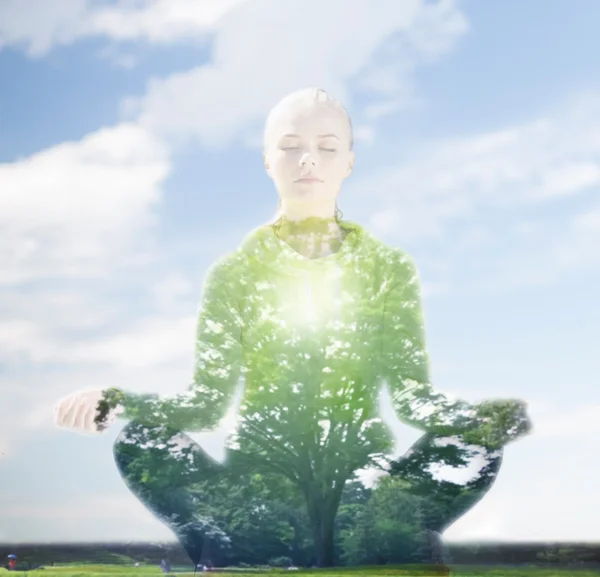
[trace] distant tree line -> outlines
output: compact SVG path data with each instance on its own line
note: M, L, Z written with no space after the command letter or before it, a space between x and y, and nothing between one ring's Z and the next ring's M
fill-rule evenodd
M215 546L215 564L222 566L294 565L309 567L315 564L315 552L310 523L302 496L284 476L249 473L247 478L236 477L235 485L223 478L219 483L207 482L196 487L196 495L201 512L225 530L232 544L225 551ZM402 480L389 476L382 476L373 488L365 487L356 476L345 485L335 523L335 566L406 564L413 562L417 545L413 542L418 531L419 515L419 498L401 491ZM8 554L18 554L20 568L65 563L131 564L135 562L157 564L167 555L173 565L189 565L189 558L178 543L132 543L108 543L0 544L0 555L5 561ZM467 543L448 545L453 564L473 564L516 565L526 564L571 566L600 564L600 544L544 543L522 544ZM210 510L205 504L210 501Z
M0 544L0 555L5 561L8 554L15 553L19 556L18 568L28 570L41 566L66 563L129 565L136 563L159 565L164 556L168 556L173 565L189 565L189 559L181 546L176 542L147 543L143 542L117 543L90 543L73 544L63 543L36 543ZM589 567L600 566L600 544L587 543L487 543L483 544L471 543L450 543L449 549L454 565L529 565L565 567ZM284 559L271 558L262 560L258 565L267 565L269 561L273 564Z

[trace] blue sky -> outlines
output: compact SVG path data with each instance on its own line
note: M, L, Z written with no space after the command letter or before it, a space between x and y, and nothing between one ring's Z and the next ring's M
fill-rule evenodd
M172 535L127 492L112 462L111 445L120 427L91 438L55 429L51 411L57 399L79 389L120 385L131 390L169 392L183 389L191 374L195 317L205 267L274 214L277 198L260 160L261 128L269 108L288 92L311 84L323 87L347 104L356 130L356 167L339 200L346 217L360 222L385 241L410 251L422 273L432 373L438 388L473 401L490 397L517 397L529 401L535 434L508 447L500 477L488 497L446 532L447 540L599 540L597 477L600 395L597 286L600 282L600 67L600 43L594 26L600 16L600 6L594 0L517 2L354 0L306 0L302 14L293 0L146 0L134 3L123 0L3 0L0 4L0 329L0 540L169 539ZM197 435L216 455L230 421L218 433ZM417 432L396 424L399 453L416 439Z

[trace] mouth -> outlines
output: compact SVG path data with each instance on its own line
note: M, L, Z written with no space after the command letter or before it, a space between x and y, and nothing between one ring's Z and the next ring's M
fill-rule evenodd
M305 176L298 179L294 182L301 183L318 183L322 182L321 180L316 177L312 176Z

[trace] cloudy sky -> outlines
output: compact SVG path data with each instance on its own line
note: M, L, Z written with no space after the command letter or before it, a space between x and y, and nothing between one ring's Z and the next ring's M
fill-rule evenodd
M247 231L272 217L277 199L260 159L261 128L269 108L290 91L312 84L326 89L347 104L356 130L356 168L343 190L340 204L347 218L361 222L381 238L412 253L421 271L433 376L438 388L473 401L491 397L516 397L529 401L535 434L508 447L498 482L484 500L446 532L447 540L600 540L598 477L600 418L599 304L600 261L600 39L597 32L600 4L593 0L481 1L469 0L143 0L0 0L0 540L75 541L169 539L173 536L126 489L112 461L111 447L120 427L90 438L55 428L51 409L60 397L80 389L115 386L142 391L182 391L191 375L195 317L204 271L215 258L236 247ZM399 453L416 440L417 432L396 424ZM216 457L227 425L218 433L197 436Z

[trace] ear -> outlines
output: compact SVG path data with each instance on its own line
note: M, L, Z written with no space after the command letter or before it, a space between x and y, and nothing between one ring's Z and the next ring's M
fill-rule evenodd
M355 157L355 155L353 151L351 151L349 157L349 161L347 175L350 175L354 167Z
M268 175L268 176L272 178L271 169L270 171L270 166L266 153L263 153L263 161L265 169Z

